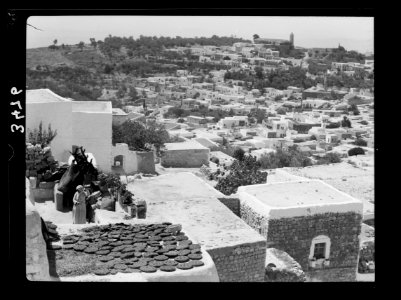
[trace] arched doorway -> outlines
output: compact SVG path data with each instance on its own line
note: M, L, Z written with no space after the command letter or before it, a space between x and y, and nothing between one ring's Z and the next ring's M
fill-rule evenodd
M124 173L124 156L122 155L118 155L114 157L113 165L112 167L112 171L119 174Z

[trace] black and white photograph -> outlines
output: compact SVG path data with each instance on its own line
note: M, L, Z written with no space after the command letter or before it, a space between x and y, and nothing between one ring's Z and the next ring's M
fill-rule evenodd
M374 119L374 16L268 15L207 15L207 10L201 15L136 14L134 10L126 15L67 14L61 10L53 15L39 15L32 11L26 21L26 69L24 85L9 90L9 133L25 137L24 148L13 158L25 163L25 204L26 280L33 282L219 282L375 282Z

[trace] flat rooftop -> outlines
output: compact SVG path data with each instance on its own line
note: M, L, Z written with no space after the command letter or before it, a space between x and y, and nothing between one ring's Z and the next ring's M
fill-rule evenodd
M112 106L110 101L73 101L72 110L74 112L79 112L100 113L106 113L111 115L112 113Z
M39 103L58 102L73 102L70 100L62 97L56 94L50 90L48 89L36 89L34 90L27 90L26 93L26 102L29 103Z
M320 180L300 179L298 180L292 180L284 182L272 182L265 184L245 186L239 187L237 193L242 204L246 204L254 211L264 216L268 219L275 219L299 217L330 213L344 213L353 212L361 215L364 207L362 202Z
M250 194L265 204L271 207L280 207L280 208L297 206L326 204L343 203L347 203L351 201L351 197L318 180L303 180L299 181L292 181L271 183L260 185L248 186L246 190Z
M265 239L251 228L241 219L234 214L223 204L217 199L225 196L193 174L188 172L182 172L180 173L163 175L151 178L143 178L128 184L128 189L133 192L135 196L146 200L147 204L147 220L155 222L160 219L182 224L183 228L198 242L207 250L259 242L263 243Z

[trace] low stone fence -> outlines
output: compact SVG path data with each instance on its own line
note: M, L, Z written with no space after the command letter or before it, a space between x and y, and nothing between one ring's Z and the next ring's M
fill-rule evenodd
M161 164L163 167L184 168L199 168L203 165L209 166L209 156L210 150L207 148L203 149L193 149L171 150L166 150L161 158Z
M38 177L30 177L29 180L31 189L31 193L33 198L36 202L42 202L48 200L53 200L54 198L54 192L55 182L40 182L38 181Z
M46 244L42 234L41 219L39 214L35 208L29 200L30 199L26 199L26 276L28 280L33 281L50 281L49 265L46 248Z
M239 245L232 247L213 249L207 250L214 262L219 276L220 282L264 282L265 269L266 244L264 241L255 243Z
M306 272L307 282L351 282L356 281L356 267L349 267L347 268L336 268L324 269L310 270Z

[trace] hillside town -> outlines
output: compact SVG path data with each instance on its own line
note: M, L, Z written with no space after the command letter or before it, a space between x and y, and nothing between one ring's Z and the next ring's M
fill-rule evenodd
M136 47L137 40L109 36L103 41L59 46L57 40L47 49L27 49L26 107L27 279L35 281L119 281L288 282L374 281L374 54L346 50L340 45L335 48L298 48L295 33L288 32L288 38L278 39L254 35L252 40L209 44L205 41L169 46L167 42L157 52L159 40L141 37L145 46Z

